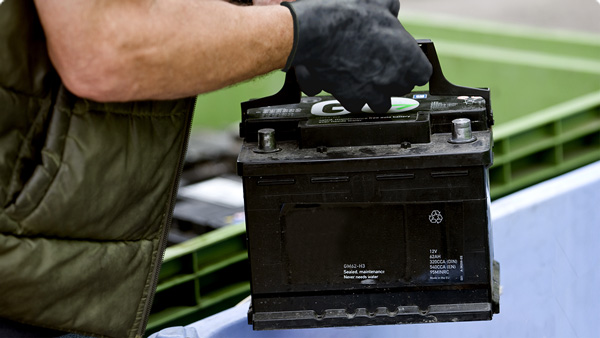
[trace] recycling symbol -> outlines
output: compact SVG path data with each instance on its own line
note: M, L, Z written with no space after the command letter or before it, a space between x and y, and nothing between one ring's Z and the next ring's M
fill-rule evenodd
M430 223L435 224L439 224L443 221L443 217L440 211L438 210L433 210L429 216L429 219Z

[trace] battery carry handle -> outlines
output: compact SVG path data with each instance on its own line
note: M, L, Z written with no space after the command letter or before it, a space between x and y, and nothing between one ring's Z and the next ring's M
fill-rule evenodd
M442 71L438 56L432 41L428 39L423 39L421 40L417 40L422 50L432 65L433 69L432 75L429 81L429 92L431 95L448 96L479 96L485 99L486 105L488 128L494 124L493 115L491 107L491 103L490 90L486 88L478 88L466 87L453 84L446 79Z
M490 100L490 89L466 87L455 85L448 81L443 74L434 44L430 39L418 39L418 43L433 67L432 75L429 81L429 91L431 95L450 96L480 96L484 98L486 102L486 109L488 113L488 127L494 124ZM262 98L246 101L241 103L242 115L242 121L246 120L247 113L248 109L270 106L299 103L301 98L301 90L297 81L294 69L292 68L287 72L283 87L276 94Z

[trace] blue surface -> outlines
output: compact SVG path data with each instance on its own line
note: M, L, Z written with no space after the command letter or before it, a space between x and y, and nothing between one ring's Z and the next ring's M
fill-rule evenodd
M164 329L151 338L214 337L306 338L323 337L365 338L373 337L506 337L600 337L600 161L593 164L495 201L491 209L496 260L501 264L501 283L500 312L492 321L359 327L273 331L253 331L246 318L248 302L187 326Z

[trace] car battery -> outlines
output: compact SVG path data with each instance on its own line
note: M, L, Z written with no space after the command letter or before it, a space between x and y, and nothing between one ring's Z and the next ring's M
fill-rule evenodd
M349 113L332 96L302 97L292 71L288 73L283 89L273 96L243 103L240 129L244 142L238 158L238 173L243 179L245 215L251 274L251 303L247 319L255 330L488 320L499 311L499 265L493 259L488 170L492 163L492 115L489 90L456 86L444 79L433 42L420 39L419 44L434 67L428 90L393 98L388 114L374 114L366 105L361 113Z

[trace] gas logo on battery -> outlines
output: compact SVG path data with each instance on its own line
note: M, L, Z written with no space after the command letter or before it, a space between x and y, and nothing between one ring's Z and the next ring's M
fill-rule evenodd
M311 114L318 116L337 116L351 114L336 100L328 100L326 101L318 102L311 107ZM419 107L419 102L415 100L406 98L396 97L391 97L391 107L387 113L391 114L409 111ZM366 103L361 110L363 113L374 113L372 109Z

